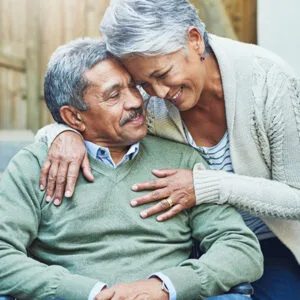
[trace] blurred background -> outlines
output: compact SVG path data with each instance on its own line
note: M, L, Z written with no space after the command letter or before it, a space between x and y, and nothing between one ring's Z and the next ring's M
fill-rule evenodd
M43 78L47 63L52 52L60 45L75 38L84 36L97 37L101 36L98 29L104 12L110 1L106 0L0 0L0 130L30 130L34 133L40 127L53 121L43 101ZM300 0L192 0L193 4L199 9L200 16L206 24L209 32L250 43L257 43L277 53L292 64L300 75L300 59L298 54L300 47Z

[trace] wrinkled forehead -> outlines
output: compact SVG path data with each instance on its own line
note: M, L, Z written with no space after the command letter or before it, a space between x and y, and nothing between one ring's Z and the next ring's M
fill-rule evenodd
M84 73L85 78L87 79L89 83L99 86L99 88L105 90L108 86L117 85L121 85L119 86L126 85L130 81L131 77L127 70L125 68L120 62L113 58L109 58L102 61L98 63Z

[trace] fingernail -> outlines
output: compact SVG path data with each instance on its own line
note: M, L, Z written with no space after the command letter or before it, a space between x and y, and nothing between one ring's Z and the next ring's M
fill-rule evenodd
M136 191L138 188L138 186L137 185L133 185L132 188L132 190Z
M162 217L158 216L156 219L158 220L156 221L162 221L163 220Z
M136 206L137 205L137 201L133 200L130 202L131 206Z
M48 195L47 197L46 195L46 202L50 202L52 198L52 197Z
M40 190L44 190L44 186L42 185L40 185Z
M71 197L71 192L70 191L66 191L65 193L65 197Z
M145 211L142 211L140 214L141 217L144 218L148 215L147 214Z
M55 205L59 205L60 203L59 199L55 199L54 202Z

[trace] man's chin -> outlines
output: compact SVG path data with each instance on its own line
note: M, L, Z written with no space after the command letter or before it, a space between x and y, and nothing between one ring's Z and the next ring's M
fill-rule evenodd
M147 134L147 131L143 132L142 131L139 135L136 131L136 134L134 136L128 137L128 145L131 145L141 141Z

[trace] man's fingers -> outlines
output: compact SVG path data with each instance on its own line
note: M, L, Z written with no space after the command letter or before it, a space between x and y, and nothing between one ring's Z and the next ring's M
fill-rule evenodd
M165 187L167 183L165 179L163 178L159 179L156 179L135 184L131 187L133 191L135 191L150 190L157 189Z
M180 212L184 209L184 206L180 205L182 204L177 204L172 207L172 208L160 215L156 218L158 222L159 220L160 222L165 221L171 218Z
M44 190L47 184L48 173L51 165L51 161L47 159L43 164L40 174L40 189L43 190Z
M93 175L91 171L91 168L88 157L87 152L86 152L82 161L81 167L83 172L83 174L86 179L91 182L95 180L94 179Z
M154 169L156 170L152 170L152 174L160 178L162 178L173 175L178 171L175 169Z
M53 196L54 192L57 175L58 169L58 163L54 162L53 162L50 167L48 177L48 181L46 195L46 201L49 202Z
M159 200L161 200L168 197L170 194L170 190L167 188L161 188L163 189L154 190L154 191L142 196L132 199L130 203L133 207L137 206L151 202Z

